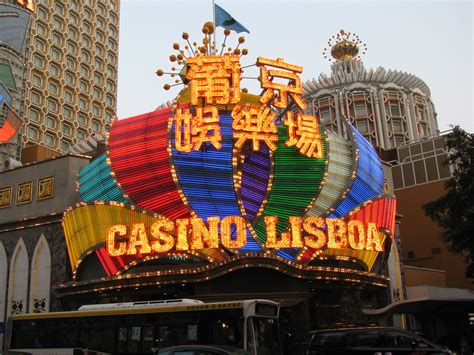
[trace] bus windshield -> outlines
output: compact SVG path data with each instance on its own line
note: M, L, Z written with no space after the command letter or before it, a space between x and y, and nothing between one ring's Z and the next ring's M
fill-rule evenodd
M253 328L255 345L255 353L259 355L268 355L281 354L282 352L277 319L273 318L261 317L250 317L253 324Z

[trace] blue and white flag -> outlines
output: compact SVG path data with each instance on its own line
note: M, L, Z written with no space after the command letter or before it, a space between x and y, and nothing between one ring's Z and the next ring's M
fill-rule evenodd
M242 24L237 21L227 12L221 7L219 5L215 4L214 3L215 9L215 23L216 27L222 27L226 29L232 30L238 33L242 32L246 32L249 33L248 29L245 28Z

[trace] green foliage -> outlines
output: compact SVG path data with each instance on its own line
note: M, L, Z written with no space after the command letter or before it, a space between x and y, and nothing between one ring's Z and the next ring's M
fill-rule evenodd
M466 255L467 261L466 276L474 277L474 134L467 133L457 125L447 137L447 147L450 152L449 159L445 162L454 168L454 175L445 184L446 194L440 198L423 206L425 212L432 220L436 221L443 230L442 235L443 241L448 244L449 249L456 253Z

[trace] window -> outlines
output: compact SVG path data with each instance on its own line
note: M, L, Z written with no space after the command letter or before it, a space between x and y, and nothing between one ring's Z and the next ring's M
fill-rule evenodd
M47 116L49 117L46 117L46 122L45 122L47 127L50 128L55 128L56 126L56 122L55 118L51 117Z
M52 38L54 44L61 45L62 40L60 35L56 33L53 33Z
M113 23L114 25L116 21L116 20L115 16L111 13L109 15L109 22Z
M28 132L27 134L30 139L36 140L38 137L38 133L37 129L32 127L28 127Z
M69 30L69 38L75 40L77 39L77 31L74 29L70 27Z
M86 36L82 36L82 43L85 47L89 47L91 42L89 38Z
M64 15L64 9L60 4L56 3L55 9L55 13L59 15Z
M100 4L99 3L97 7L99 14L103 15L105 14L105 10L104 6L103 6Z
M390 103L390 115L393 116L399 117L401 116L400 109L399 105L396 103Z
M48 87L49 94L50 93L54 95L57 95L58 91L58 88L56 84L52 83L50 83Z
M95 60L95 68L99 70L101 70L103 68L103 64L100 60L96 59Z
M102 97L100 90L96 88L94 88L93 91L93 96L97 99L101 99L101 95Z
M96 55L102 56L104 52L103 47L97 44L96 45L95 49Z
M330 117L330 112L327 110L323 111L320 111L320 119L324 122L330 122L331 116Z
M399 119L392 119L392 125L394 134L395 133L403 133L403 128L402 121Z
M88 77L89 75L89 69L86 67L82 65L81 66L81 71L80 71L82 76Z
M61 150L64 152L68 151L70 147L70 143L66 141L62 140L61 143Z
M38 18L45 20L49 19L48 18L48 14L46 10L44 8L40 7L37 10Z
M67 49L70 54L75 54L76 52L76 47L73 43L69 42L68 41Z
M46 28L43 24L39 23L37 23L37 30L38 34L43 35L41 36L45 36L47 32Z
M77 0L71 0L71 8L77 11L79 7Z
M58 49L54 48L52 48L51 51L51 55L53 59L59 61L61 58L61 53Z
M79 21L77 15L73 13L70 13L69 16L70 22L73 24L78 25Z
M107 73L109 77L114 77L115 75L115 71L112 67L108 66L107 69Z
M94 120L92 122L92 130L97 133L100 131L100 123L98 121Z
M99 107L95 105L93 105L93 110L92 110L94 115L96 116L100 116L101 111Z
M91 34L92 30L91 31L91 26L88 22L84 21L83 26L84 32L88 34Z
M107 92L108 91L110 92L114 90L114 84L111 80L107 80L106 85Z
M44 41L40 40L42 39L36 38L35 44L35 48L40 51L44 52L45 50L45 45Z
M43 59L39 56L35 55L34 58L34 63L37 68L43 68L44 63Z
M113 104L113 98L109 95L107 95L106 98L106 103L108 106L112 106Z
M72 103L73 101L73 95L70 91L66 90L65 90L64 94L64 98L66 102Z
M61 20L59 18L55 17L54 20L54 28L58 30L62 30L63 26L63 24Z
M29 118L30 120L35 122L39 122L39 117L40 119L39 112L33 109L31 109L30 112Z
M356 121L357 129L362 133L368 133L369 131L368 123L367 120L358 120Z
M85 132L81 130L78 130L77 133L77 137L79 141L83 141L85 138Z
M50 99L48 99L48 103L47 106L50 111L55 112L56 112L57 108L57 104L54 100Z
M110 40L109 38L108 43L109 48L114 49L115 49L116 45L116 44L111 38Z
M114 63L115 61L115 55L113 53L109 52L108 51L108 56L107 56L109 63Z
M93 15L92 14L90 10L86 9L85 8L84 14L86 19L87 18L88 20L92 20Z
M79 107L82 109L87 109L87 104L86 100L85 100L82 98L80 98L79 101Z
M83 92L88 92L89 87L88 86L87 82L83 80L81 80L80 83L80 90Z
M112 114L110 112L106 112L105 117L105 121L108 123L110 123L112 119Z
M69 84L73 85L74 83L74 78L73 74L69 73L71 72L66 72L65 77L65 81Z
M98 74L94 74L94 82L99 85L103 84L102 83L102 77Z
M81 53L81 57L83 60L84 61L88 62L90 61L90 57L89 53L85 50L82 50Z
M63 109L63 113L64 117L68 119L72 119L73 114L72 113L72 109L66 106L64 106Z
M367 117L367 110L365 105L366 104L362 105L359 104L354 106L355 117Z
M73 71L76 67L76 63L74 59L70 57L67 57L67 61L66 62L67 66L69 69L73 69Z
M40 76L35 74L33 74L32 78L32 82L34 86L40 87L42 84L42 80Z
M51 64L50 69L51 74L54 76L59 77L59 73L60 71L58 66L54 64Z
M109 33L110 35L115 37L117 32L117 31L113 26L109 25Z
M44 135L44 143L48 146L53 147L55 143L55 137L51 134L48 133Z
M395 135L395 142L396 146L398 146L404 142L404 136L400 135Z
M62 127L62 131L65 135L70 136L71 136L72 132L72 127L68 124L67 123L63 123Z
M78 117L78 121L79 125L84 126L86 126L87 121L86 117L82 114L79 114Z
M99 31L98 32L97 30L96 35L97 40L101 41L102 43L104 39L104 35L103 32ZM103 28L103 23L102 26L101 28ZM99 25L100 27L100 24Z
M40 104L41 100L41 97L39 93L32 91L31 94L31 100L33 103Z

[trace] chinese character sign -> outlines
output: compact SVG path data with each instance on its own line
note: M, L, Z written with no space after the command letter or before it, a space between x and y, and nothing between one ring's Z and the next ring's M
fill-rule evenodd
M282 58L274 59L259 57L256 64L260 69L260 81L263 92L258 105L241 103L240 79L241 69L238 55L199 55L185 59L188 69L186 74L189 84L191 109L178 109L175 116L175 139L176 149L181 152L189 152L193 150L200 150L204 143L209 143L216 149L220 149L222 137L220 131L219 111L215 105L232 105L232 124L234 144L240 150L248 141L254 151L258 151L262 142L272 151L276 150L278 141L277 114L273 108L283 110L279 117L287 115L284 124L287 128L287 139L284 143L289 147L296 147L301 154L310 158L321 159L324 153L317 117L302 112L307 106L302 98L303 90L301 79L302 67L285 62Z

